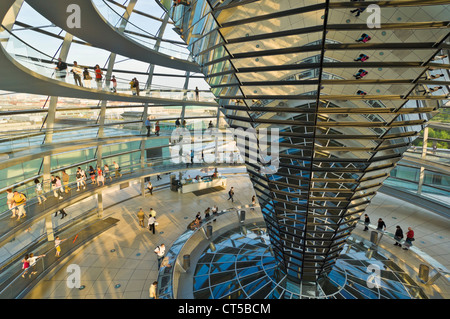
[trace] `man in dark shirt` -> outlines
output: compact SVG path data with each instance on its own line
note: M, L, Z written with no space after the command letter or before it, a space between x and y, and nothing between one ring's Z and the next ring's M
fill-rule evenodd
M61 80L65 81L66 76L67 72L66 70L68 66L67 65L66 63L61 60L61 58L58 58L58 62L56 68L55 68L57 72L56 73L56 77Z
M401 239L403 239L403 231L400 226L396 226L396 231L394 235L394 239L397 241L393 244L398 246L401 247L403 246L400 243Z
M386 226L383 220L381 219L383 218L379 218L378 223L377 230L381 231L382 230L386 231L384 230L386 230Z
M368 215L366 213L365 216L364 222L365 226L364 231L366 231L370 228L367 227L370 225L370 219Z

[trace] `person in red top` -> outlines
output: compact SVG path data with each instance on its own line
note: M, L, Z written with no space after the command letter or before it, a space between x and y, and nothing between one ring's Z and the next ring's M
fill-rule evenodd
M95 78L97 85L97 87L100 91L102 88L102 79L103 73L98 64L95 67Z
M159 136L160 128L159 121L157 121L155 127L155 131L157 136Z
M408 250L408 247L412 246L412 241L414 241L414 232L411 227L408 227L408 232L406 234L406 238L405 243L406 247L402 249L407 250Z

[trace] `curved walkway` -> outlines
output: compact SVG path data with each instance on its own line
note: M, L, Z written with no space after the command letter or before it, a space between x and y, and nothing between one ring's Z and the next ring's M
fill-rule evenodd
M218 107L217 103L161 98L124 94L85 88L59 81L42 75L23 66L11 57L2 45L0 45L0 68L3 74L9 74L0 78L0 90L41 95L86 99L133 102L144 103L154 103L164 105L178 105L183 106L187 105L210 106ZM16 0L2 0L0 3L0 21L3 21L8 11ZM102 34L102 38L111 42L116 49L119 45L107 37ZM65 1L52 2L42 1L54 7ZM114 53L114 49L110 50Z
M116 177L112 170L111 173L112 181L105 181L105 185L100 187L93 184L88 181L85 189L76 190L76 183L70 183L69 185L71 188L68 193L62 194L62 198L54 197L52 191L45 194L47 200L41 204L37 203L37 198L30 199L27 203L26 208L26 217L19 220L15 218L11 218L11 212L9 211L0 214L0 243L4 243L15 237L18 230L24 230L35 221L66 207L99 193L101 193L112 186L128 182L132 180L143 178L148 176L177 171L208 168L213 166L221 168L228 167L236 167L236 165L225 163L221 164L193 163L188 169L184 163L182 164L163 164L156 166L152 166L145 168L136 168L125 173L126 168L122 168L121 175Z
M7 53L5 49L1 45L0 50L0 66L3 74L8 74L9 76L0 78L0 90L41 95L65 97L83 99L103 100L129 102L146 103L152 103L164 105L178 105L183 106L187 105L210 106L218 107L217 103L162 98L152 97L143 95L139 96L120 93L115 93L82 87L70 84L46 77L39 74L26 68L17 62Z
M91 0L79 0L75 3L80 7L81 19L81 28L72 28L67 25L67 19L71 13L67 13L69 5L75 4L73 0L60 0L56 1L40 0L27 0L28 4L50 21L62 29L83 40L97 47L137 60L166 67L198 73L200 69L196 63L172 57L150 49L136 42L119 32L112 26L107 21L97 10Z

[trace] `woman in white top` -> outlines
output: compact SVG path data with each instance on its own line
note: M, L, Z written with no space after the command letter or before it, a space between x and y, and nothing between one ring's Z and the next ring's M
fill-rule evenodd
M61 240L58 235L57 237L56 235L55 239L54 244L55 242L55 248L56 252L55 257L60 257L61 247L60 249L60 245L63 241L67 240L65 239Z
M42 184L40 183L39 179L36 179L34 180L35 184L35 191L39 204L43 203L42 202L47 200L46 198L43 194Z
M7 192L7 204L9 209L12 210L14 206L14 199L13 201L14 194L12 190L13 189L9 189L5 192Z
M59 176L56 176L55 179L56 180L54 186L54 196L57 197L58 197L57 191L58 192L64 193L64 191L62 185L61 180ZM59 193L59 199L63 199L63 198Z
M33 255L35 254L31 253L28 258L29 266L32 267L32 273L31 271L30 276L38 272L35 271L36 267L36 263L39 258L47 256L45 255L35 256Z
M103 187L104 185L104 179L105 181L102 170L100 166L97 166L97 185L100 186L101 186L100 184L101 182Z
M111 182L112 180L112 178L110 174L109 166L106 164L105 163L103 171L104 173L104 177L105 179L109 178Z

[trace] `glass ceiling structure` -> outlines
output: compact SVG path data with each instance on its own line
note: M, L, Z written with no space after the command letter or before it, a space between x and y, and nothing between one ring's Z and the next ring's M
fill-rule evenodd
M48 1L2 1L2 80L0 86L0 114L2 122L0 130L0 198L3 211L7 210L5 190L13 188L25 193L29 199L35 197L34 179L38 178L48 183L51 174L59 174L64 168L74 182L76 167L81 166L85 169L92 165L116 162L123 167L142 164L152 158L169 158L169 137L178 118L185 120L188 130L195 126L206 128L211 120L215 126L223 128L226 124L218 111L218 106L202 74L191 71L198 66L191 61L189 52L177 33L172 30L172 23L162 9L152 1L129 1L121 2L102 0L78 2L82 21L88 22L87 11L97 15L97 28L85 25L77 31L66 26L58 27L54 21L48 19L49 10L54 14L58 8ZM133 57L125 56L100 46L104 43L94 38L109 38L115 36L123 42L114 44L118 51L134 46L141 49ZM152 119L152 131L154 132L156 119L160 121L161 134L164 138L143 140L144 121L148 116ZM93 80L81 81L82 87L76 84L72 71L75 60L82 69L86 68ZM187 64L173 68L148 61L151 55L162 61L180 61ZM67 74L62 80L55 69L59 57L68 64ZM132 91L130 81L134 78L138 79L140 89L139 96ZM103 71L103 77L99 87L94 72L96 64ZM103 28L110 33L102 36L92 30ZM116 93L112 92L112 75L117 79ZM198 102L194 92L196 86L200 90ZM92 38L86 39L85 28ZM69 14L64 7L64 18ZM78 145L72 144L75 138Z
M279 159L279 169L273 174L263 174L264 162L252 163L250 146L243 151L248 171L261 206L275 257L292 281L316 283L331 272L352 230L372 198L411 143L448 96L449 79L436 76L449 68L448 57L445 53L449 47L449 5L447 1L381 1L359 2L311 0L299 1L251 0L206 0L173 2L162 0L161 4L169 14L210 86L212 91L225 111L228 124L234 128L262 130L275 129L279 131L278 153L273 143L261 151ZM375 5L376 10L369 10L369 4ZM372 24L379 21L379 28Z

